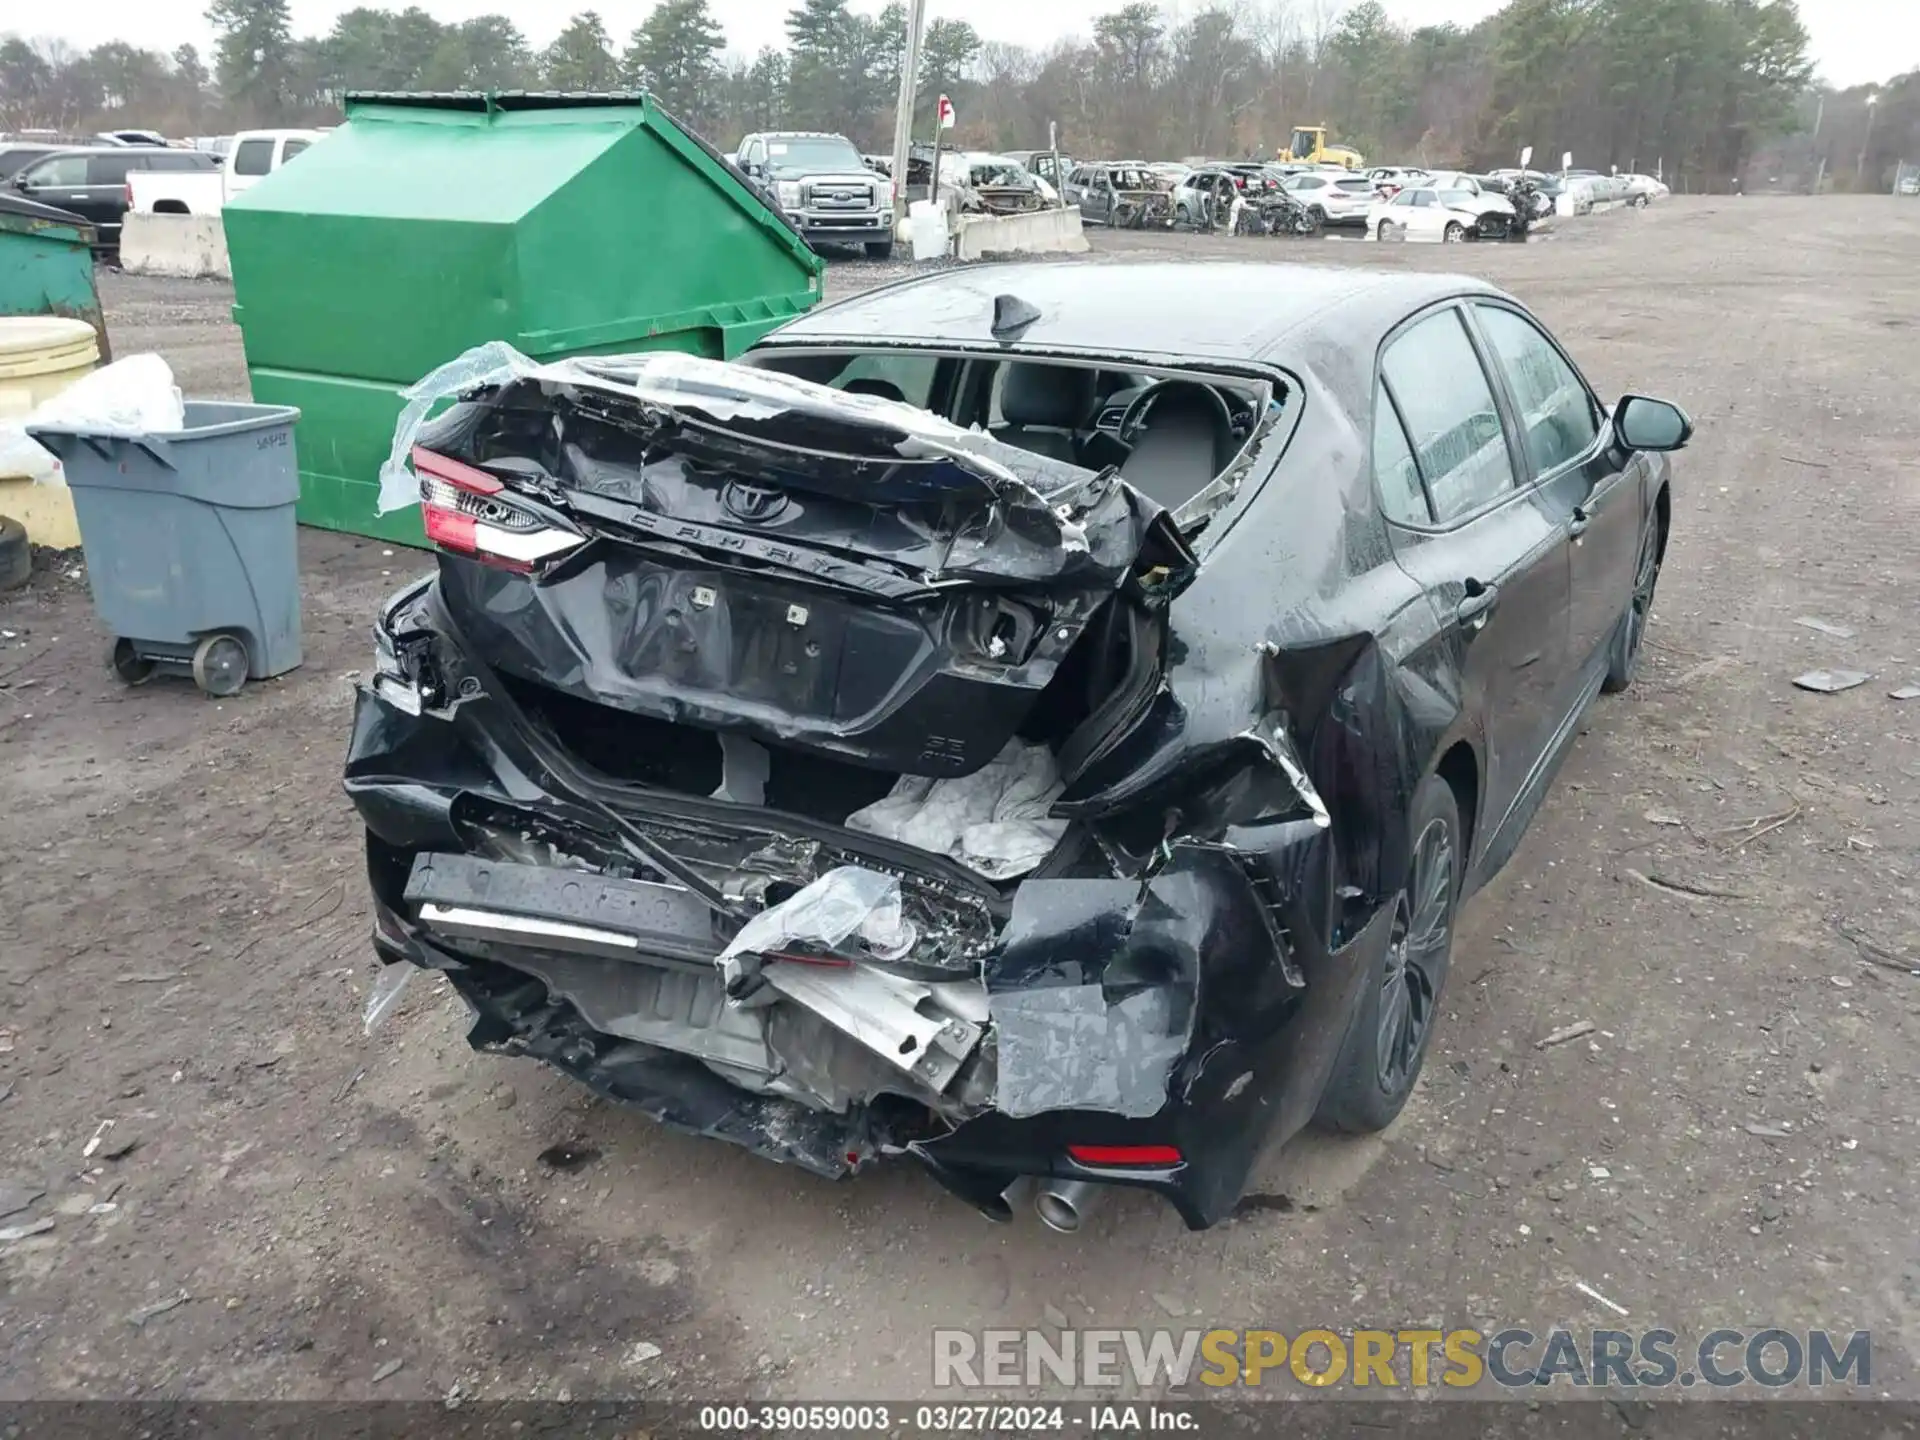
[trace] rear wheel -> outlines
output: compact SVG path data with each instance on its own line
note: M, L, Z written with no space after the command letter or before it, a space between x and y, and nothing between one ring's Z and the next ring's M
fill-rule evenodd
M1401 1112L1417 1081L1433 1032L1448 971L1455 919L1465 862L1458 805L1451 786L1439 775L1429 775L1415 791L1409 815L1409 865L1402 889L1393 902L1389 943L1380 965L1364 983L1330 1081L1314 1118L1321 1126L1362 1134L1384 1128Z
M1465 234L1465 227L1460 222L1449 222L1443 232L1443 241L1447 243L1458 243L1464 240Z
M1610 647L1609 666L1602 688L1606 693L1619 693L1629 688L1636 674L1642 651L1645 632L1660 568L1658 511L1649 515L1643 530L1636 564L1634 584L1627 607L1618 624Z

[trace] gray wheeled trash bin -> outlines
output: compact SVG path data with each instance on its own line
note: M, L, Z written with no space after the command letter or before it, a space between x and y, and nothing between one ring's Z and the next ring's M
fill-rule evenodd
M141 683L161 668L188 670L203 692L220 697L237 693L247 679L278 675L301 663L296 507L300 488L292 432L300 411L290 406L187 401L183 430L127 436L77 428L29 426L29 433L62 461L78 520L95 608L113 637L112 668L127 683Z

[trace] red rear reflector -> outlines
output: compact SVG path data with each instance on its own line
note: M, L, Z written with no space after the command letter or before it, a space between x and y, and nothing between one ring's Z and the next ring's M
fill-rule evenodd
M506 487L500 479L477 468L415 445L412 451L412 459L416 472L435 476L471 493L488 496L499 494Z
M1181 1164L1183 1159L1179 1148L1169 1145L1135 1145L1131 1146L1083 1145L1069 1145L1067 1149L1069 1156L1081 1164L1096 1166L1159 1166Z

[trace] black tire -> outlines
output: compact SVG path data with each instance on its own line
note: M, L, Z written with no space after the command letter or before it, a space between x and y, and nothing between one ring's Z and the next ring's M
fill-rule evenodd
M1393 903L1392 936L1379 970L1365 982L1314 1121L1325 1128L1351 1133L1372 1133L1390 1124L1403 1108L1417 1080L1436 1024L1447 975L1465 862L1458 805L1451 786L1439 775L1429 775L1415 791L1409 815L1409 873Z
M1388 243L1392 238L1393 225L1390 221L1382 220L1379 225L1376 237L1379 243Z
M1300 233L1307 234L1312 234L1323 228L1327 222L1327 215L1323 207L1316 205L1309 208L1307 212L1308 216L1311 221L1311 227Z
M890 259L894 249L894 241L890 240L866 242L864 246L866 257L871 260L884 262Z
M0 590L12 589L26 584L31 574L32 563L29 537L23 525L10 517L0 516Z
M1655 592L1661 563L1658 512L1650 513L1644 526L1637 555L1633 588L1612 639L1609 652L1609 667L1602 688L1605 693L1620 693L1629 688L1637 672L1643 649L1645 631Z
M1443 243L1459 243L1464 240L1466 232L1464 226L1458 222L1449 222L1443 232Z

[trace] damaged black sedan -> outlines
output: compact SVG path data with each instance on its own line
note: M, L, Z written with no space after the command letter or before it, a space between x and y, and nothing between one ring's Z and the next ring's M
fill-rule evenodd
M377 670L359 693L345 785L364 820L380 959L442 971L473 1010L476 1048L535 1057L661 1120L833 1178L906 1154L987 1214L1005 1219L1014 1181L1033 1176L1047 1223L1070 1230L1107 1184L1154 1189L1198 1229L1231 1212L1258 1149L1310 1123L1367 1131L1391 1122L1412 1090L1439 1016L1458 904L1509 857L1591 700L1632 679L1672 517L1667 459L1692 430L1676 406L1636 396L1602 407L1557 342L1513 299L1468 278L1284 266L1038 265L947 271L817 310L730 364L661 354L535 363L509 353L449 373L454 404L423 426L404 422L390 477L417 486L438 574L394 598L379 621Z

